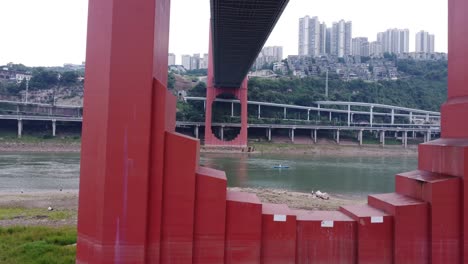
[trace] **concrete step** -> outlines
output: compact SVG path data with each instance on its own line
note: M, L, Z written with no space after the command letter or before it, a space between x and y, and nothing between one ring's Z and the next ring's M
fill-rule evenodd
M367 205L353 205L340 207L340 211L342 212L357 222L357 263L364 264L371 264L378 263L382 264L393 263L393 216L366 204Z
M458 138L452 139L442 138L440 139L419 145L419 154L418 158L419 162L418 168L421 170L443 174L462 178L462 194L468 194L468 181L464 179L468 176L468 138ZM463 195L462 200L462 230L468 230L468 195ZM463 232L463 236L464 244L462 248L464 262L468 263L468 232Z
M462 199L461 194L461 179L456 177L424 171L417 170L411 172L403 173L396 175L395 183L396 187L396 192L405 195L430 203L431 210L430 211L431 259L433 264L440 263L459 263L461 254L460 250L461 242L461 203Z
M428 203L410 197L395 193L384 194L368 195L368 201L369 205L375 208L382 210L387 213L393 215L394 225L394 263L415 264L419 263L424 264L430 263L429 251L429 207Z
M281 264L294 264L296 257L296 216L293 211L288 208L288 206L279 204L262 204L262 240L261 257L262 263Z
M225 172L203 167L199 167L196 174L196 189L194 229L193 263L208 264L224 263L224 259L226 211L226 189L227 185Z
M195 173L198 167L199 161L199 141L195 139L171 132L165 132L165 148L163 194L163 207L161 237L161 263L191 263L192 259L194 218L195 196Z
M317 263L329 263L352 264L356 263L356 221L338 211L307 211L302 210L294 212L297 214L297 250L296 263L300 264Z
M262 229L262 205L256 195L242 192L227 191L226 218L225 251L225 264L238 263L261 263L261 251Z

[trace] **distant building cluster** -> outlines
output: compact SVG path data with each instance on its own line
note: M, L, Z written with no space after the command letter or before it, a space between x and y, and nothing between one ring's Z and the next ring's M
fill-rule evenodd
M398 72L394 61L383 58L373 58L368 61L361 61L362 57L349 55L343 58L334 55L330 55L318 57L308 56L298 56L295 55L287 57L288 67L292 72L293 75L298 77L319 76L328 71L331 73L336 73L342 80L352 80L359 79L371 81L384 80L396 80L398 77Z
M181 64L184 68L186 70L207 69L208 67L208 54L203 54L203 57L200 56L200 54L193 54L192 56L190 55L182 55L181 58ZM176 64L176 55L172 53L168 53L168 66L175 66Z
M370 42L367 37L359 37L353 38L352 22L343 20L334 23L328 28L326 24L319 21L318 17L305 16L299 19L298 52L298 56L310 56L317 57L327 55L335 56L339 58L343 58L350 55L356 56L377 57L381 57L385 53L389 53L400 54L409 53L409 35L410 33L408 29L389 29L384 32L377 33L377 40ZM434 53L434 49L435 37L426 32L422 31L416 34L416 52Z
M283 59L283 47L281 46L273 46L269 47L264 47L258 56L255 63L255 68L258 69L270 68L270 64L274 66L274 63L281 62Z
M310 56L333 55L340 57L351 55L352 41L352 22L341 20L332 24L332 27L328 28L325 23L321 23L317 17L311 17L307 16L299 19L299 33L298 54L302 56Z
M424 31L421 31L416 34L416 49L415 49L417 53L434 53L435 47L435 36Z
M13 81L17 81L15 82L20 83L24 80L28 81L29 82L32 77L31 73L30 72L18 71L11 70L10 68L6 67L1 67L0 70L0 80Z
M400 77L396 66L394 57L369 57L349 55L343 58L333 55L326 55L317 57L311 56L290 55L287 59L286 67L293 75L298 77L319 76L323 74L327 71L331 73L336 73L342 80L351 80L358 79L370 81L389 80L396 80ZM431 60L447 60L447 53L442 53L409 52L411 53L403 53L396 55L396 59Z

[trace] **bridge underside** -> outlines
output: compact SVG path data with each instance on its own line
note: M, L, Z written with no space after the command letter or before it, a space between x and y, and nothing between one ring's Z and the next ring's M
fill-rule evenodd
M234 1L218 0L211 0L211 29L213 50L214 70L214 86L225 88L239 88L251 67L285 8L289 0L238 0Z
M210 56L208 69L207 94L205 122L205 145L213 146L247 147L247 139L247 74L286 6L289 0L239 0L235 1L211 0L211 15ZM212 131L212 111L213 103L220 94L229 94L240 100L241 106L241 128L238 135L232 140L227 141L222 138L217 138Z
M418 170L396 176L395 193L369 196L367 205L348 206L329 212L294 210L284 205L262 204L254 194L226 191L226 177L223 172L199 166L199 141L175 133L175 99L167 90L167 62L170 0L89 0L88 42L79 203L77 263L413 263L468 263L468 179L468 122L461 122L468 114L468 86L466 82L468 53L468 37L466 31L468 2L464 0L449 0L449 82L448 101L442 108L442 139L420 145ZM139 69L128 75L129 65Z

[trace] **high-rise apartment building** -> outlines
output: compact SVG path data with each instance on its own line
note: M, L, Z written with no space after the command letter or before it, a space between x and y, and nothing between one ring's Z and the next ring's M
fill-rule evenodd
M327 42L326 44L327 38L327 28L325 23L321 23L320 26L320 30L319 43L320 41L319 48L319 54L322 55L327 54Z
M182 55L182 66L187 70L191 70L191 56L189 55Z
M192 70L199 69L200 67L200 54L195 54L191 57L190 64L191 65L190 68Z
M175 65L176 63L176 55L172 53L169 53L168 56L168 66Z
M356 38L353 38L352 41L352 50L351 55L356 56L369 56L369 45L368 38L364 37L360 37Z
M430 53L434 53L435 49L435 36L424 31L421 31L416 34L416 47L415 51L418 52Z
M318 17L311 17L307 16L299 19L299 38L298 51L299 55L319 56L320 52L320 35L321 29Z
M372 41L369 45L369 56L376 57L381 57L383 54L383 47L381 42L377 41L373 42Z
M405 53L409 53L409 29L388 29L387 31L378 33L377 36L377 42L380 42L382 44L383 52L395 53L396 54Z
M351 54L352 38L352 21L346 22L343 19L338 22L333 23L331 30L330 45L330 53L339 57L343 57Z
M209 58L208 54L205 53L203 56L203 58L200 58L199 68L202 69L207 69L208 67Z

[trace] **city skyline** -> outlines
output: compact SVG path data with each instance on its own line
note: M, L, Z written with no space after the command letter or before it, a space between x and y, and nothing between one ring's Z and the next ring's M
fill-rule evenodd
M3 2L0 12L0 22L4 25L11 25L11 21L16 21L12 27L4 27L2 34L9 37L0 43L0 64L5 64L9 62L22 63L32 66L54 66L69 63L79 64L85 60L87 9L87 0L66 1L54 0L46 0L38 2L33 0L19 0ZM297 24L298 18L313 14L318 15L329 27L334 22L342 19L353 22L353 37L369 37L369 41L375 41L376 33L389 28L408 28L410 32L410 43L415 43L415 33L424 30L437 36L436 52L447 52L447 19L448 21L447 0L415 0L411 1L393 0L390 5L388 0L361 0L357 1L341 0L330 0L325 2L315 3L305 0L295 0L290 2L265 46L284 46L284 54L297 54ZM177 55L176 63L180 65L180 55L185 54L204 53L208 52L209 12L209 0L199 1L171 0L171 28L169 52ZM409 51L415 51L415 45L410 44ZM424 6L424 12L419 12L421 6Z

